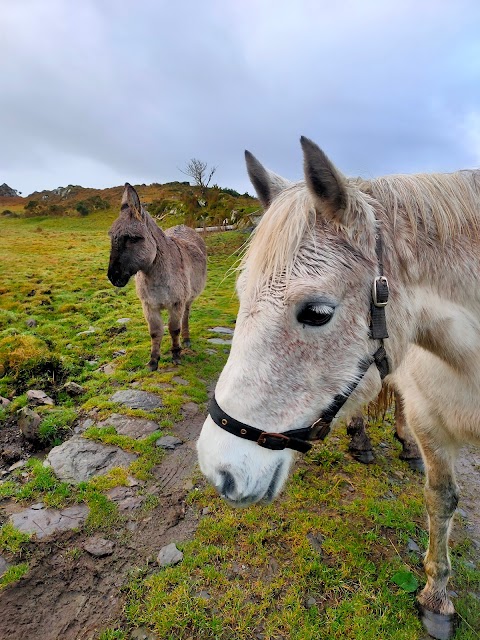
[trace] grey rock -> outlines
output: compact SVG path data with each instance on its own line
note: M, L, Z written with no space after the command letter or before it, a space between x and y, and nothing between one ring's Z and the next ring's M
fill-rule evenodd
M41 510L44 508L44 504L43 502L39 502L39 503L32 504L30 508L34 510Z
M90 418L86 418L80 422L77 427L75 427L74 431L77 435L78 434L82 433L95 424L94 420Z
M458 514L459 515L463 518L467 518L468 516L467 512L463 509L461 508L457 508L457 510L456 510Z
M171 450L175 449L178 445L184 444L182 440L173 436L163 436L156 441L155 445L164 449Z
M38 440L39 436L38 428L42 418L35 412L27 407L24 407L18 411L18 427L26 439L30 441L34 441Z
M157 562L161 567L172 566L178 564L183 558L183 554L176 546L174 542L162 548L159 553L157 558Z
M226 327L215 327L211 329L209 331L220 334L232 335L234 334L234 330L231 329Z
M0 396L0 407L4 407L4 408L8 406L11 402L10 400L4 397Z
M10 472L23 467L25 466L27 461L25 460L19 460L19 461L13 464L8 468L8 472Z
M157 636L144 627L139 627L131 632L130 631L130 636L131 640L158 640L158 636Z
M310 596L310 597L307 598L305 602L305 606L308 610L309 609L313 607L317 605L316 599Z
M26 395L28 400L29 404L36 405L54 405L55 403L52 398L49 397L44 391L40 390L28 390Z
M73 396L77 396L81 395L85 392L85 388L82 386L72 381L68 381L63 387L67 394Z
M227 339L217 338L209 338L208 341L209 342L213 344L224 345L231 345L232 343L232 341Z
M91 477L104 474L114 467L127 467L138 458L136 454L128 453L117 447L101 444L76 435L61 445L53 448L48 455L44 464L51 466L54 472L60 479L73 483L77 483L89 480Z
M413 552L419 554L421 554L421 550L417 543L412 539L410 538L409 537L407 545L407 549L409 552Z
M0 577L2 577L10 566L10 565L1 555L0 557Z
M117 358L121 356L126 355L126 350L124 349L120 349L114 352L113 352L112 356L113 358Z
M202 515L206 515L210 513L211 512L211 508L207 506L202 509Z
M207 349L205 350L207 354L211 355L215 355L218 353L215 350L211 349Z
M82 526L88 515L89 509L86 505L80 504L60 510L49 509L37 510L28 508L9 517L11 524L23 533L36 534L37 539L42 539L48 536L56 533L78 528Z
M115 487L107 492L108 498L117 504L119 511L124 512L132 511L140 507L144 502L147 496L141 496L137 495L134 489L130 487L118 486L120 487Z
M317 533L311 532L307 534L307 538L309 541L314 550L320 553L322 553L323 549L322 550L323 544L323 536L319 533Z
M131 417L116 413L113 414L103 421L97 424L98 427L113 426L118 434L137 439L143 438L149 435L155 431L159 430L159 425L155 422L151 420L140 418Z
M97 364L98 364L98 359L94 359L86 361L89 365L93 366Z
M190 383L186 380L178 376L174 376L172 379L173 382L180 385L184 386L188 386Z
M188 402L183 405L182 404L181 410L183 414L187 417L192 417L196 415L199 411L199 406L194 402Z
M196 594L198 598L200 598L205 600L209 600L211 597L211 596L206 590L202 590Z
M112 402L116 402L133 409L142 409L147 411L155 409L163 406L161 398L155 394L143 391L126 389L115 392L110 399Z
M452 590L449 590L447 593L447 595L451 598L456 598L458 597L458 593Z
M89 538L84 542L83 547L89 554L95 557L104 557L112 554L114 549L115 544L114 542L97 536L94 536Z
M117 320L117 323L120 324L124 325L131 321L131 319L129 318L121 318Z
M90 326L88 330L82 331L76 334L77 336L88 335L92 334L96 332L96 329L92 326Z
M103 373L106 375L111 375L115 372L115 367L110 363L106 363L97 369L97 372Z
M35 328L37 325L38 324L35 318L28 318L26 321L26 326L30 328Z

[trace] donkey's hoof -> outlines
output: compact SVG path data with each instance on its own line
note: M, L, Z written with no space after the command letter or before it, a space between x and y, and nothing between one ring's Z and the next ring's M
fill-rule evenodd
M425 474L425 468L423 460L420 456L419 458L414 458L404 459L405 462L409 465L410 469L419 473L424 474Z
M372 450L365 450L349 449L349 453L351 454L354 459L363 464L370 464L374 462L375 458Z
M190 348L191 346L191 341L190 339L186 339L182 341L182 346L185 348Z
M151 371L156 371L158 368L158 361L150 360L147 365L147 368Z
M181 364L181 351L179 348L178 350L172 351L172 358L173 364L177 365Z
M438 640L448 640L454 636L458 623L458 617L456 613L450 614L442 614L431 611L417 601L417 607L424 627L430 636Z

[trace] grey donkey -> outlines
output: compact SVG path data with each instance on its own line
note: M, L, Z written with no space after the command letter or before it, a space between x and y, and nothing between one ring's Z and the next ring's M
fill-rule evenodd
M180 363L181 348L179 336L181 332L183 347L190 347L189 322L190 307L193 301L204 289L206 281L206 248L203 239L192 229L183 225L175 226L163 231L142 206L137 191L127 182L122 197L120 214L110 228L111 248L108 277L115 287L124 287L135 274L137 294L141 301L145 318L148 324L151 338L151 356L147 366L152 371L157 370L164 328L161 312L165 308L169 314L168 328L172 339L172 354L174 363Z

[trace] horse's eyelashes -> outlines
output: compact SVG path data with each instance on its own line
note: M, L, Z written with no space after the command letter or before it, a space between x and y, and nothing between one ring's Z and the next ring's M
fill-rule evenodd
M298 312L297 317L298 322L304 325L315 326L321 326L327 324L333 316L334 308L324 304L318 303L308 303Z

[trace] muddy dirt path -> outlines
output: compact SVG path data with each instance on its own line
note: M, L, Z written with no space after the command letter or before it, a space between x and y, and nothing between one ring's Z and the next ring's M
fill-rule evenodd
M192 536L198 524L198 515L186 507L184 501L195 464L195 445L204 417L200 416L175 426L175 434L185 442L182 446L167 454L161 464L154 471L156 480L147 490L159 497L159 504L155 509L134 516L126 524L125 528L108 537L116 542L113 555L97 559L84 552L77 560L71 550L81 548L86 536L82 534L66 534L59 540L39 542L30 570L24 578L0 594L0 640L89 640L98 636L98 631L108 626L108 621L121 619L124 600L121 590L131 570L154 560L161 547L172 542L182 542Z

